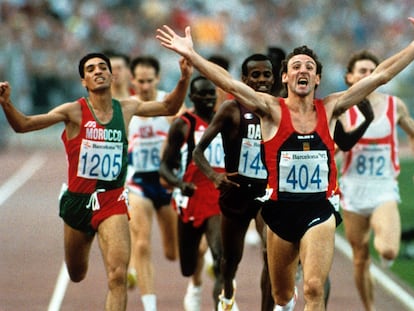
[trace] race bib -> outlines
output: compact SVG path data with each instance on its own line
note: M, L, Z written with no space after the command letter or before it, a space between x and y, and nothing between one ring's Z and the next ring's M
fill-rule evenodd
M238 171L239 174L244 176L253 178L258 179L267 179L267 171L264 166L261 159L261 151L260 153L261 147L260 140L247 138L243 138L241 148Z
M132 153L132 165L136 172L149 172L158 171L160 165L161 151L165 139L162 137L152 137L148 138L134 142Z
M282 151L279 166L279 191L283 192L298 193L314 193L326 191L328 187L328 175L329 171L327 151L323 150L321 151L314 150L310 151Z
M392 176L390 155L391 153L389 145L383 145L374 144L370 145L364 145L359 148L354 148L353 153L353 157L352 164L349 171L348 175L358 177L364 177L379 178L388 177Z
M204 152L204 155L212 167L219 168L223 168L225 167L224 158L224 151L223 147L221 134L219 133L211 142ZM195 134L195 144L198 144L204 132L205 131L195 131L194 136Z
M85 139L83 139L81 145L78 163L78 169L77 176L89 179L96 179L108 181L116 180L121 171L122 163L123 146L122 142L115 143L115 142L96 141Z

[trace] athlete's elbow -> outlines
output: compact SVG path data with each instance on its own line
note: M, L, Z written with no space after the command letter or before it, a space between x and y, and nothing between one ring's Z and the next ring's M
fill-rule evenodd
M394 76L395 75L391 75L393 74L387 71L385 71L378 74L376 80L377 80L377 84L378 86L383 85L389 82Z
M12 126L12 130L13 129L15 133L26 133L30 131L29 128L23 125L17 124L13 124Z

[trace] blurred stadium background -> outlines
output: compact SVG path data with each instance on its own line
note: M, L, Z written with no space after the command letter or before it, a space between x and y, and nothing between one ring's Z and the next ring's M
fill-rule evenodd
M174 86L178 74L177 55L161 47L155 38L156 28L166 23L181 32L186 25L191 25L198 50L205 56L218 53L229 58L231 66L230 70L237 78L242 60L252 52L266 53L269 47L276 46L288 51L305 43L316 51L324 66L322 84L318 90L318 96L323 96L331 92L344 89L343 75L349 55L356 50L370 49L382 59L402 48L414 39L414 29L406 18L414 13L412 0L378 0L374 1L352 0L337 1L321 0L285 1L277 0L227 0L223 1L203 0L176 1L164 0L91 0L87 1L73 0L1 0L0 5L0 80L8 80L13 84L13 101L27 113L43 111L63 102L74 99L85 93L78 80L77 65L80 57L89 52L105 50L109 48L123 52L132 57L142 54L153 54L160 59L162 67L162 87L169 89ZM385 87L404 99L412 107L414 71L411 66Z

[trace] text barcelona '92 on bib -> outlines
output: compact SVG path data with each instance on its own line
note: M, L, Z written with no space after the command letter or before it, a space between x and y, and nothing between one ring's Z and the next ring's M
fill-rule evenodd
M329 172L327 151L309 150L311 151L285 151L281 152L279 167L279 191L283 192L298 193L313 193L326 191L328 187L328 176Z

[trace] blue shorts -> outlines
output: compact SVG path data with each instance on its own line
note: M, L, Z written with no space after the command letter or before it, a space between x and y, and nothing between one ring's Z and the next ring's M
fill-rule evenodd
M150 172L148 173L135 173L127 182L127 186L128 190L137 195L150 199L153 203L155 209L159 209L163 206L170 204L171 200L171 193L166 190L160 183L159 179L160 177L158 172Z

